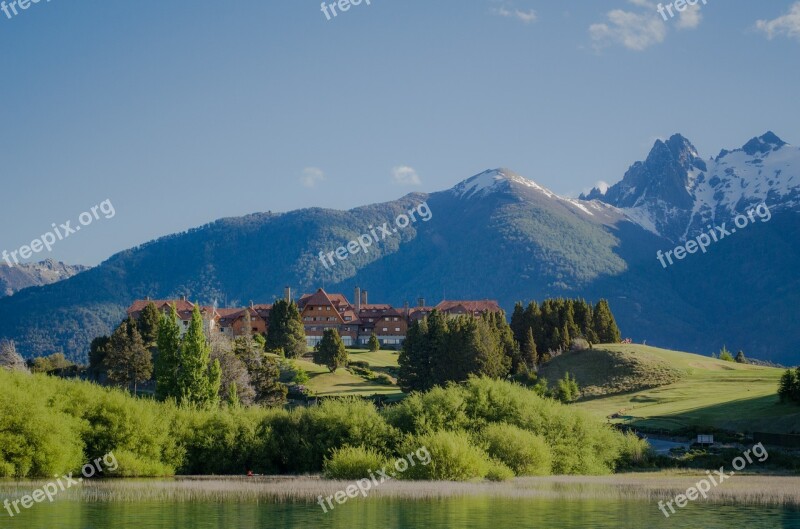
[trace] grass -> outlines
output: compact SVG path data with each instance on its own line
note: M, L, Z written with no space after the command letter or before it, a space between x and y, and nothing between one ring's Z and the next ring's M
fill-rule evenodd
M368 499L377 498L433 499L455 497L537 498L568 500L628 500L659 501L682 493L707 475L699 472L664 471L651 473L619 474L612 476L564 476L521 478L501 483L477 482L435 482L389 481L371 490ZM60 494L59 499L89 502L222 502L296 501L316 502L319 495L330 496L354 482L325 480L314 477L256 477L250 478L187 477L171 479L125 480L92 480ZM720 486L712 488L707 501L713 503L735 503L739 505L771 505L800 506L800 476L738 475ZM0 481L0 495L13 500L43 485L44 481Z
M296 364L308 372L310 379L306 386L319 396L346 395L366 396L376 394L394 396L401 395L401 390L395 385L386 385L367 380L351 373L345 369L341 368L332 373L325 367L304 359L297 359ZM369 362L372 369L377 372L385 372L386 367L397 367L398 352L392 351L385 351L371 352L363 350L348 349L350 360L361 360Z
M779 369L727 362L698 355L643 346L618 344L599 346L613 353L619 353L646 364L658 361L680 371L680 378L676 381L655 387L583 400L576 405L598 416L607 417L618 414L611 422L624 422L640 428L671 430L691 430L718 429L739 432L760 432L783 433L800 430L800 406L779 403L776 393L779 379L783 371Z
M657 355L646 351L640 351L635 354L625 351L596 348L591 350L564 353L541 367L539 374L548 380L551 386L568 372L576 377L583 397L596 397L636 391L670 384L678 381L686 375L685 371Z

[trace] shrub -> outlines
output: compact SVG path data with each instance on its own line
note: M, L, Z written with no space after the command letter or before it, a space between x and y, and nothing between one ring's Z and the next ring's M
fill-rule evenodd
M430 455L430 463L426 465L418 464L411 466L401 475L403 479L460 481L484 478L489 473L490 467L489 459L486 453L472 444L469 435L463 432L445 431L439 431L408 438L401 448L400 453L410 453L422 447L426 447Z
M366 361L360 360L352 360L348 361L348 366L351 367L356 367L368 369L370 368L370 364Z
M477 437L480 444L488 454L508 467L518 476L543 476L550 475L552 468L552 454L547 442L543 437L506 423L489 424Z
M486 479L490 481L506 481L512 479L515 475L514 471L505 464L492 458L489 462L489 468L486 475Z
M329 458L324 459L323 474L327 479L355 480L365 478L370 476L370 472L383 469L388 463L386 458L380 453L374 449L361 446L358 447L346 446L334 450Z

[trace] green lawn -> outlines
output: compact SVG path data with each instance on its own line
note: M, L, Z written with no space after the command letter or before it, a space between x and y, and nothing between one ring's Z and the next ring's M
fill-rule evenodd
M296 360L297 365L307 371L310 377L307 387L320 396L343 395L371 395L375 394L388 395L399 395L402 391L395 385L385 385L376 383L351 373L345 369L341 368L334 373L330 373L326 367L317 365L307 360ZM385 351L371 352L363 350L356 350L348 349L350 360L358 360L367 361L375 372L383 372L383 368L397 366L397 351Z
M682 371L680 380L660 387L585 400L576 405L604 418L616 413L624 416L611 422L627 422L635 426L673 430L688 427L713 427L732 431L747 432L757 431L783 433L794 430L800 432L800 406L779 403L776 393L779 379L783 371L779 369L732 363L697 355L637 345L619 345L596 346L604 349L626 353L634 356L655 357Z

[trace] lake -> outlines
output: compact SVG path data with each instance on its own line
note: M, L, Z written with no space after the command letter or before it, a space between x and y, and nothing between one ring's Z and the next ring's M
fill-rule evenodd
M344 529L361 528L400 529L423 528L494 529L515 528L563 528L567 529L608 528L618 529L629 528L711 529L718 528L800 528L800 508L719 503L697 503L689 505L667 519L659 510L655 501L638 499L568 499L482 495L430 498L384 497L354 498L326 513L314 500L296 500L253 499L247 495L217 500L195 500L179 493L171 498L165 491L161 500L136 500L138 493L169 481L135 481L132 488L125 484L125 499L113 499L105 492L90 491L88 487L79 493L71 492L51 503L39 503L11 518L4 509L0 515L0 527L12 529L138 529L185 528L200 529L263 528ZM14 499L31 492L30 483L1 482L0 500Z

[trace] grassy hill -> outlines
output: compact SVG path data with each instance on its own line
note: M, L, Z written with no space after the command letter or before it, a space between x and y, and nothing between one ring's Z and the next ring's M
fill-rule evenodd
M308 372L310 379L307 385L317 396L346 395L400 395L401 391L396 384L388 385L378 383L352 373L348 369L341 368L331 374L326 367L302 359L295 361L297 365ZM376 373L388 373L386 368L396 368L398 355L396 351L383 351L373 352L353 349L348 350L350 361L365 361L369 363L370 369Z
M566 370L575 373L580 386L589 388L590 396L575 404L598 416L609 418L613 422L623 422L642 428L673 430L714 428L742 432L762 431L779 433L800 432L800 406L779 403L776 393L782 370L773 368L726 362L708 357L638 345L601 345L602 352L597 350L569 354L555 359L543 369L543 373L560 373ZM649 368L655 370L643 379L642 383L648 384L663 381L655 386L634 388L622 394L618 390L636 382L629 377ZM586 359L586 366L581 366L582 354ZM617 369L622 375L612 374ZM607 384L602 382L608 376Z
M685 371L679 367L675 367L668 360L644 350L632 355L629 351L615 350L610 347L606 348L567 353L557 357L541 367L539 374L550 382L551 386L568 372L576 377L583 397L597 397L641 390L666 385L676 382L685 376Z

